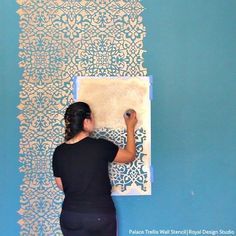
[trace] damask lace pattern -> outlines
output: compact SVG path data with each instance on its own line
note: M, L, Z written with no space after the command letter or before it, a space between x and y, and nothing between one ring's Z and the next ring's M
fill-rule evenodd
M137 195L143 191L144 195L147 190L148 175L147 171L144 170L145 166L144 157L145 159L146 154L143 149L144 144L146 139L146 131L142 128L138 128L135 133L136 141L136 156L135 161L128 164L124 164L114 163L110 164L109 168L110 178L113 189L114 195L121 195L127 193L125 192L130 192ZM105 128L96 130L93 134L93 137L98 138L104 138L111 141L115 142L119 147L124 148L125 144L127 141L127 135L125 130L117 130ZM138 187L139 193L137 190Z
M63 194L58 192L53 179L51 167L51 159L54 148L63 141L63 116L65 109L73 100L71 91L72 87L72 82L71 78L75 75L85 76L146 76L146 70L143 66L143 40L145 33L141 15L143 8L139 0L83 0L79 1L73 0L17 0L19 7L18 13L20 17L19 24L21 31L19 37L19 55L20 59L19 66L23 68L23 77L20 83L21 87L20 94L19 114L21 136L20 143L20 155L19 159L22 164L20 171L24 173L23 182L20 188L22 192L20 200L21 208L19 212L22 216L19 222L21 226L20 235L61 235L58 219L60 211ZM115 175L112 180L114 184L121 183ZM136 184L142 186L144 180L140 179ZM128 185L121 184L121 188L125 191ZM142 156L138 158L142 163ZM143 179L146 173L142 173Z

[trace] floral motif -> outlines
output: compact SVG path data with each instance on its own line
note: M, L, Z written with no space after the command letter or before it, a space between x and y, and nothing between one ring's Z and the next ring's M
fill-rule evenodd
M142 128L137 129L135 134L136 140L136 148L137 152L136 159L132 163L126 164L113 163L109 166L109 170L111 182L113 189L113 194L118 195L127 192L131 192L134 194L140 194L141 191L143 191L143 195L147 191L148 175L144 168L145 163L144 159L146 155L143 151L143 146L145 142L146 138L146 131ZM104 138L108 140L112 141L120 147L124 149L124 146L127 142L127 136L125 130L118 130L103 128L95 131L92 135L96 138ZM138 193L137 188L141 190L139 193Z
M20 83L21 87L19 108L21 112L19 116L21 137L20 142L20 155L19 159L22 164L20 171L24 173L21 189L22 193L20 200L21 208L18 212L23 216L19 222L21 229L20 235L61 235L58 219L63 195L58 192L53 180L51 165L52 153L55 147L63 141L63 115L67 106L73 101L72 94L72 82L71 78L75 75L84 76L143 76L147 73L143 65L143 39L145 35L145 31L140 14L144 10L139 0L17 0L20 6L18 13L20 17L19 23L21 30L19 37L19 55L20 59L19 66L23 68L23 77ZM131 166L122 165L115 167L121 173L126 171L129 175L119 175L117 171L113 171L112 180L114 184L118 184L124 193L129 189L132 183L139 187L145 193L146 169L139 173L137 171L142 165L145 156L142 152L141 142L138 160ZM115 131L111 135L122 142L125 136L118 137ZM146 134L140 131L140 143Z

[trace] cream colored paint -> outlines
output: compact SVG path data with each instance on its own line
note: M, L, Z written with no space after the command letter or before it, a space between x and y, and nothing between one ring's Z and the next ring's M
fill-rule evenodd
M137 128L141 127L150 126L150 110L149 87L149 77L129 77L125 78L121 77L109 77L105 78L93 77L76 77L78 78L77 82L79 83L78 96L78 101L83 101L88 103L94 113L95 117L96 124L96 128L100 128L104 127L116 129L125 128L125 125L123 117L124 112L129 108L133 108L137 113L138 121Z
M151 160L151 128L150 91L150 86L149 77L77 77L77 101L83 101L89 104L95 116L96 128L99 129L106 128L117 129L121 129L125 128L125 125L123 117L124 112L129 108L132 108L136 110L138 119L137 129L142 127L145 131L146 139L144 140L142 153L146 155L143 158L143 163L137 160L136 163L122 164L113 163L113 165L127 165L128 168L142 168L143 171L147 173L147 181L145 185L146 191L141 190L141 188L136 186L134 183L123 192L119 185L112 187L112 195L151 195L151 174L150 170ZM111 168L110 176L114 175Z

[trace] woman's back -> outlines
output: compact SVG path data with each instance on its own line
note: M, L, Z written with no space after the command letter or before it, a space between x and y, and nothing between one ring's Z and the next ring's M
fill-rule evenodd
M64 116L65 122L65 142L57 147L54 152L52 164L56 185L63 191L65 195L60 216L60 224L63 234L69 236L79 235L82 236L114 236L117 234L116 211L111 195L111 186L108 173L108 163L114 161L120 163L128 163L135 159L136 150L134 129L137 122L136 112L126 113L124 117L127 128L127 143L125 149L121 148L109 141L102 139L96 139L89 137L95 127L95 121L94 116L88 104L81 102L75 102L67 108Z
M62 209L67 210L81 212L114 212L115 208L111 196L111 186L108 171L108 163L113 161L118 151L118 146L109 141L102 139L97 139L89 137L85 137L85 138L73 144L63 143L56 148L53 157L53 169L55 177L60 177L62 181L65 197Z

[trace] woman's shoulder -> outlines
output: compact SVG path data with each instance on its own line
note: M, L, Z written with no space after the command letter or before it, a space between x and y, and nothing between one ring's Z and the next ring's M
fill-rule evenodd
M61 150L62 148L63 150L64 143L60 143L62 144L59 144L55 147L54 152L57 152Z
M101 138L94 138L98 141L96 142L105 143L110 142L110 141L104 138L100 137Z
M114 142L104 138L98 138L98 140L97 138L98 142L107 147L113 146L117 146Z
M95 145L96 147L97 145L104 148L109 148L111 146L116 146L113 142L105 138L101 137L95 138L97 137L90 137L90 143Z
M90 144L88 143L92 144L105 145L113 144L113 142L102 137L89 137L91 136L87 137L87 138L83 140L73 144L69 144L65 142L62 143L57 146L56 145L55 152L60 152L58 151L64 150L68 148L75 147L81 144L85 143Z

